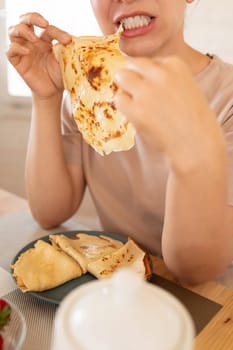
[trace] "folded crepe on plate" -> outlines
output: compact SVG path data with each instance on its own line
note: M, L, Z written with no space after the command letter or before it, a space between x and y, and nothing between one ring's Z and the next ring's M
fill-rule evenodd
M130 237L125 244L118 240L103 235L97 236L84 233L79 233L72 237L68 237L62 234L53 234L48 237L52 244L39 239L32 247L20 254L17 260L12 266L12 273L16 280L17 286L24 292L30 291L39 292L51 289L71 280L79 277L88 272L99 279L110 277L115 271L122 267L132 268L146 278L149 278L151 274L150 262L148 254L143 251Z
M62 234L57 235L55 234L50 235L49 238L53 245L60 248L67 254L78 262L82 269L83 273L86 273L88 264L90 261L97 260L103 256L111 253L120 249L124 244L120 241L103 235L97 236L83 233L79 233L74 237L68 237Z
M82 271L78 263L72 258L59 249L57 249L50 244L39 239L35 244L34 247L29 249L20 255L18 259L12 267L13 271L13 275L16 279L17 286L24 292L29 291L33 291L38 292L50 289L58 286L68 281L81 276L82 275Z
M149 255L142 250L132 239L128 239L127 243L122 246L121 248L114 252L104 256L99 259L89 263L87 267L88 271L98 279L109 278L114 272L120 268L125 268L123 267L132 268L136 272L142 275L148 280L151 275L151 271Z
M100 155L106 155L114 151L120 151L127 150L133 147L134 143L135 129L117 109L114 103L114 95L118 88L113 80L114 73L125 65L127 57L123 55L119 48L120 30L113 35L97 37L93 36L73 37L71 43L65 46L61 44L54 44L54 52L61 68L65 89L70 93L73 115L76 123L85 141L95 149Z

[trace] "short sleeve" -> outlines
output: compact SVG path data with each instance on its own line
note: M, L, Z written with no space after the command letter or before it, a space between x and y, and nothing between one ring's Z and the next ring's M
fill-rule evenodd
M232 106L224 119L222 126L224 133L227 147L228 163L228 204L232 206L233 206L233 104Z
M62 123L61 127L62 133L63 145L65 157L67 163L78 164L82 164L82 138L80 133L78 129L72 114L71 106L71 102L69 96L65 95L62 106L62 114L61 119Z
M227 148L228 164L228 204L233 206L233 65L229 63L225 62L218 57L213 54L213 58L208 66L198 77L199 85L206 96L209 102L211 108L214 112L216 116L217 120L223 131L226 143Z

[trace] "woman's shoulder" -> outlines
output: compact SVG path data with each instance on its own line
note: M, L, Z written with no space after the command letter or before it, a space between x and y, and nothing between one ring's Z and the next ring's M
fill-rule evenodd
M213 55L207 54L211 58L208 65L196 76L197 80L200 84L206 84L207 82L208 86L210 82L215 82L214 86L215 86L217 82L219 86L219 82L220 83L224 85L229 85L229 84L233 86L233 64L225 61L217 55Z
M220 123L223 124L232 115L233 97L233 64L227 62L222 59L216 55L212 55L209 63L207 67L195 77L201 89L204 93L209 101L210 105L215 112Z
M213 57L213 70L216 70L220 79L222 78L224 81L228 81L232 83L233 85L233 64L229 62L227 62L221 59L219 56L215 55Z

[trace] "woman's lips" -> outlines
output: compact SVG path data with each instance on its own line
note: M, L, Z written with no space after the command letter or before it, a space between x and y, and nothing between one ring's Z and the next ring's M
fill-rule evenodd
M124 37L128 37L128 38L132 37L141 36L146 34L151 31L153 27L154 27L156 22L156 17L152 18L149 24L147 25L134 28L130 29L124 29L121 35Z

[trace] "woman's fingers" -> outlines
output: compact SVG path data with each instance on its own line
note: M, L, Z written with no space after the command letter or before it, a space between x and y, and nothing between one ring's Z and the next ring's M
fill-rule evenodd
M118 90L118 91L114 98L114 101L117 107L121 110L125 110L131 104L132 100L132 96L131 96L125 92L121 90Z
M135 120L136 117L135 112L135 107L139 113L141 113L138 107L138 103L141 99L141 95L143 92L143 87L145 83L143 76L136 71L130 69L124 68L117 72L116 73L114 79L119 89L115 95L114 101L117 107L122 113L126 115L129 120L131 120L131 116Z
M46 42L53 42L51 41L56 40L64 44L69 43L72 39L70 35L64 31L54 26L50 25L44 17L37 13L28 13L20 16L19 24L9 27L9 37L11 41L22 42L22 39L33 43L40 39ZM38 36L35 34L34 27L38 27L44 31Z
M62 43L62 44L66 44L70 42L72 38L69 34L64 31L61 30L54 26L50 25L48 25L44 31L43 31L39 37L34 33L34 28L31 26L22 23L17 25L9 27L9 37L12 42L15 41L19 42L23 40L22 39L33 43L41 39L47 42L52 42L52 40L56 40Z
M43 16L38 13L34 12L35 13L28 13L24 14L19 17L19 22L30 26L36 26L42 28L46 28L49 23L48 22Z
M21 45L16 42L11 44L6 54L9 61L15 66L19 63L22 57L23 56L27 55L31 52L30 51L28 48Z
M138 86L142 83L143 77L136 72L135 72L128 69L121 69L120 71L116 72L114 79L117 85L122 91L126 93L130 96L132 97L136 97L138 93L140 93Z
M50 25L49 24L40 37L41 39L47 42L51 42L54 40L56 40L64 45L69 43L72 39L71 35L64 31L54 26Z
M23 40L29 41L30 42L34 42L38 40L38 38L35 34L34 32L34 28L22 23L14 26L10 26L8 30L8 34L11 41L12 42L19 42Z
M22 55L26 55L30 53L30 52L29 48L26 47L19 44L15 42L16 43L12 43L9 48L7 54L8 58L11 58L15 56Z
M118 86L129 94L133 96L138 97L141 93L141 86L146 87L151 81L155 82L163 79L164 71L164 64L162 60L152 60L147 58L143 58L133 58L129 60L124 69L122 69L115 74L115 81Z
M157 59L152 60L148 58L141 57L139 58L134 58L130 60L127 64L127 68L132 71L138 74L142 79L146 79L153 80L157 77L164 63L163 64L164 59Z
M22 39L30 42L34 42L38 40L38 38L35 33L34 30L34 26L36 26L42 29L45 29L48 25L48 21L41 16L40 14L36 13L29 13L22 15L19 19L19 23L15 25L9 27L8 32L9 37L12 42L15 41L20 42Z

